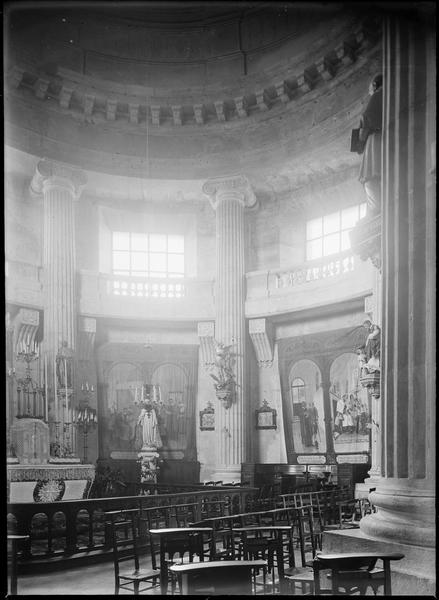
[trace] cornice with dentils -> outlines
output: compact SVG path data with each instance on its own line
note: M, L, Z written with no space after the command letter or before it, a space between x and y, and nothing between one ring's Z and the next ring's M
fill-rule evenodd
M287 65L282 74L273 73L262 83L247 84L244 89L225 86L222 92L211 92L208 88L197 96L197 90L193 89L185 95L176 91L156 90L139 86L126 86L81 75L59 67L57 75L49 75L23 63L14 65L8 72L7 85L18 90L31 90L38 101L57 101L61 110L82 115L84 119L92 121L99 116L109 122L126 122L131 126L147 121L154 127L183 127L187 125L209 125L245 119L252 115L270 110L274 106L293 103L314 89L342 74L344 69L356 62L361 55L368 52L378 41L378 33L359 22L349 34L331 48L322 53L320 57L308 63L304 59L293 67Z

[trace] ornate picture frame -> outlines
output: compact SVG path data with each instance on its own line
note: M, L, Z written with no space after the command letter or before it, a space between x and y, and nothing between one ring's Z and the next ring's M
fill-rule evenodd
M200 426L200 431L211 431L215 430L215 410L211 403L209 402L206 408L200 411L199 410Z
M256 429L260 430L263 429L277 429L277 410L268 406L267 400L264 400L261 408L255 410L256 425Z

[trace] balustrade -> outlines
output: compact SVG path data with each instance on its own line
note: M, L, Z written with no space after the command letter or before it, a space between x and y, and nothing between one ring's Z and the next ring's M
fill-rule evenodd
M105 525L105 512L133 508L144 509L162 505L195 504L196 519L201 519L203 502L210 499L229 502L239 512L244 510L250 498L257 493L257 488L220 488L199 489L201 486L192 486L198 488L170 494L158 494L52 502L28 503L9 503L7 510L8 528L12 534L29 535L30 539L23 548L23 562L31 564L52 559L65 560L73 557L77 559L89 557L92 550L95 554L111 554L111 542L109 532Z
M145 279L137 277L119 276L112 276L107 279L107 294L112 294L118 296L127 296L145 298L181 298L185 296L185 280L182 278L167 278Z
M302 266L293 270L283 271L275 273L275 286L277 289L304 284L311 281L315 281L348 273L354 270L355 264L353 254L343 254L336 257L327 257L317 262L313 262Z

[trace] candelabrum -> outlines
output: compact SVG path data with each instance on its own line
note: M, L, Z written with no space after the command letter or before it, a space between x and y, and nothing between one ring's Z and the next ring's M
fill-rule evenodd
M17 409L16 418L30 418L45 419L45 415L44 400L44 388L40 386L33 380L31 372L31 363L39 358L39 348L36 342L31 343L28 339L27 343L26 341L19 342L16 359L26 363L24 377L17 377L15 368L9 369L8 376L16 382L17 400Z
M139 406L149 412L153 409L157 412L159 412L162 405L160 390L160 386L155 384L143 384L140 388L136 387L134 389L134 404Z
M88 440L88 434L95 430L98 422L97 415L97 411L89 406L90 397L94 392L94 385L90 386L88 382L82 383L81 390L84 397L78 408L76 410L74 414L74 421L78 429L82 433L83 439L83 462L87 464Z

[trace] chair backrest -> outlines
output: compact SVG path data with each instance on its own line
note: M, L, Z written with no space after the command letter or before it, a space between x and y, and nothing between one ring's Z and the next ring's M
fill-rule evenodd
M170 507L171 518L175 519L175 527L185 527L189 526L189 523L193 523L196 519L196 516L198 504L196 503L186 503L184 504L174 505Z
M128 510L110 511L105 513L111 536L113 551L114 572L116 577L118 576L120 563L125 562L132 562L134 570L139 570L140 528L140 509L126 509Z
M178 528L173 531L173 533L162 538L160 551L171 561L174 559L175 555L179 556L182 559L187 552L190 562L192 562L195 554L198 556L200 561L204 561L203 535L198 532L188 532L187 530L178 532Z
M307 560L306 554L310 552L313 558L315 556L317 549L312 510L312 506L302 506L294 509L293 515L295 531L297 532L297 537L299 542L302 567L306 566Z

